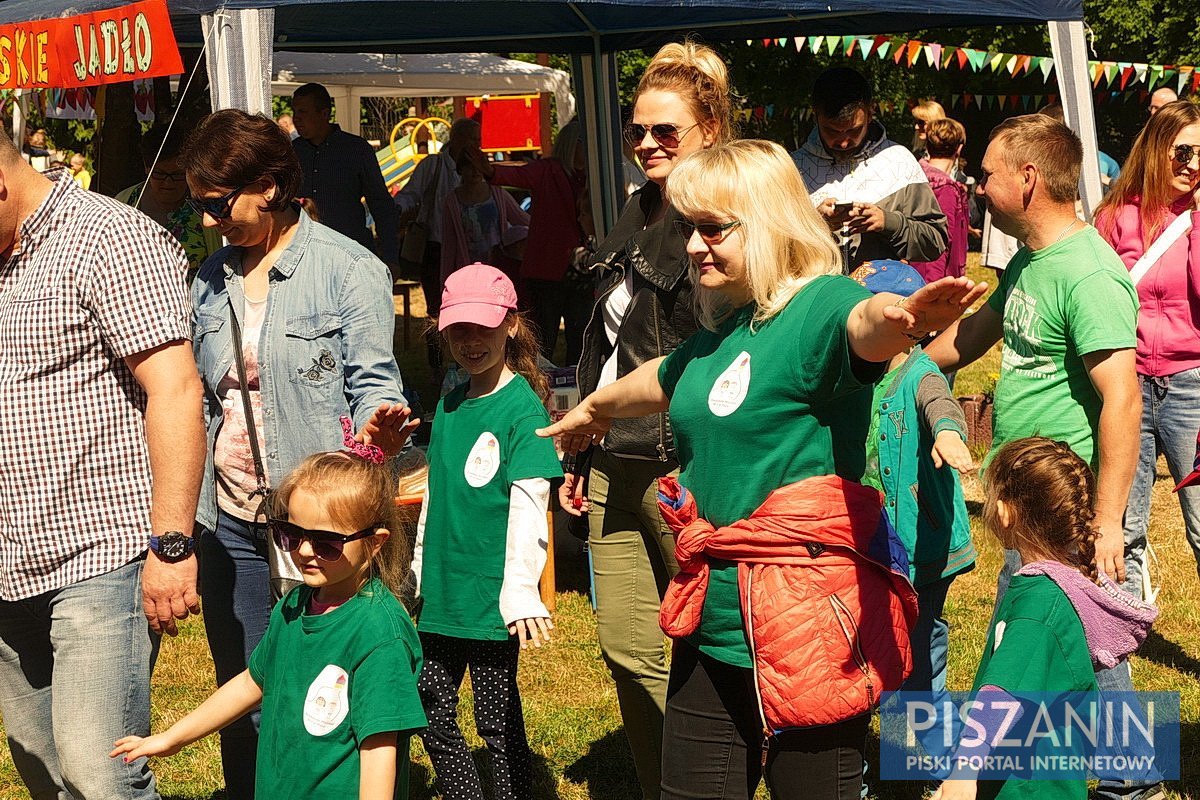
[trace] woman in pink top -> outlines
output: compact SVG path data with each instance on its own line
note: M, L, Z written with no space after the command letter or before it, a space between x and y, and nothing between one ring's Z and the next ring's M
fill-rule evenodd
M1121 174L1097 211L1097 227L1137 278L1139 261L1180 215L1191 217L1190 228L1177 237L1136 283L1140 307L1137 331L1137 370L1142 381L1143 401L1140 457L1126 512L1126 588L1136 594L1142 594L1141 568L1146 547L1151 495L1159 453L1165 454L1171 475L1177 483L1192 470L1200 419L1200 213L1200 109L1185 100L1164 105L1139 134ZM1200 486L1179 490L1188 541L1200 566Z
M582 347L583 333L595 300L593 282L589 276L567 275L574 250L586 243L587 236L579 219L579 202L586 186L585 155L579 123L576 119L563 126L556 137L552 156L521 165L497 164L487 161L479 150L468 152L482 173L493 185L513 186L529 190L532 201L528 236L521 268L521 277L533 307L534 321L539 329L543 355L551 360L557 342L560 320L565 324L566 348L565 365L577 365Z

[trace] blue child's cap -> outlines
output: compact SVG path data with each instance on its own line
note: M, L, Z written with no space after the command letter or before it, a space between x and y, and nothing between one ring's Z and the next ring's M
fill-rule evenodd
M849 275L873 293L890 292L906 298L925 286L925 281L919 272L910 265L901 261L887 259L864 262Z

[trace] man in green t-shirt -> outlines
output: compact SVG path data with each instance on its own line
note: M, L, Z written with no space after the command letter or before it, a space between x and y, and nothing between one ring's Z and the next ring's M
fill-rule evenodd
M1097 471L1096 522L1100 535L1096 543L1096 566L1116 581L1124 581L1123 517L1137 459L1142 400L1135 369L1137 297L1126 267L1092 227L1076 218L1075 203L1082 158L1081 140L1062 123L1042 114L1010 118L993 130L982 164L983 177L977 190L985 200L996 228L1026 243L1011 260L990 300L972 315L953 323L925 351L944 371L960 369L983 355L1003 339L1002 361L993 414L993 452L1008 441L1036 434L1065 442ZM1133 690L1126 664L1096 676L1102 688ZM1021 559L1009 551L1000 577L998 603ZM1140 795L1145 787L1122 787L1101 782L1101 796Z

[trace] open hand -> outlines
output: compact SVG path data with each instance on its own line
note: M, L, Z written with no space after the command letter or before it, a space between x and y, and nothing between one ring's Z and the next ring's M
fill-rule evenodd
M131 736L124 737L116 741L114 749L110 753L110 758L115 758L123 755L124 762L128 763L142 757L170 756L182 750L182 745L166 734L164 733L147 737Z
M559 446L563 453L577 453L598 442L605 436L611 427L613 419L596 413L587 398L571 410L559 421L536 431L537 435L544 438L559 437Z
M988 287L985 282L977 283L965 277L946 277L926 285L910 296L884 308L884 318L898 325L908 335L920 338L931 332L944 330L957 319L977 300L983 296Z
M543 643L549 644L551 640L550 632L554 627L552 620L548 617L533 617L535 618L519 619L508 625L509 634L517 636L521 649L526 649L531 642L534 647L540 648Z
M412 410L408 405L392 404L384 402L378 407L364 426L355 436L356 440L365 444L378 446L383 452L386 458L390 458L398 454L421 422L420 418L412 419Z
M944 464L948 464L960 473L967 473L975 468L972 456L960 434L955 431L945 430L936 435L932 451L932 457L935 467L941 468Z

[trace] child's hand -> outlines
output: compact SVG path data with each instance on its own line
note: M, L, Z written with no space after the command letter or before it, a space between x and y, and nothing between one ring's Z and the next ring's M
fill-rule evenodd
M520 649L526 649L531 641L535 647L542 647L543 640L547 645L551 640L550 632L554 627L550 617L537 617L535 618L520 619L507 626L511 635L516 635L520 644Z
M943 782L937 791L931 796L930 800L975 800L977 793L977 780L948 780Z
M166 734L164 733L147 737L129 736L116 741L114 749L110 754L111 759L123 754L125 763L129 763L141 757L170 756L182 750L182 745Z
M935 467L941 468L945 463L962 473L966 473L976 468L971 454L961 436L957 432L946 430L939 433L935 438L931 454Z
M421 420L413 417L411 408L405 405L385 403L380 404L367 422L354 438L361 443L378 446L383 451L386 458L391 458L400 452L412 434L420 424Z

